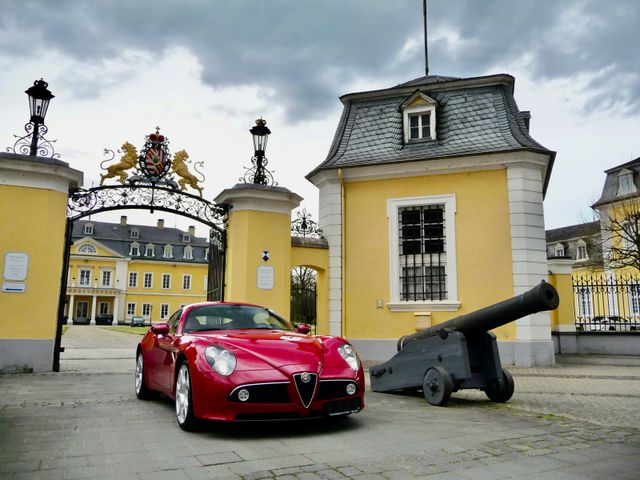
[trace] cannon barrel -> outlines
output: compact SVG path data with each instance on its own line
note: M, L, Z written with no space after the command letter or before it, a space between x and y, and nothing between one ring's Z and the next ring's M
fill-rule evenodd
M398 351L411 342L439 334L445 329L456 330L466 335L488 331L528 315L557 308L559 301L559 297L555 288L543 280L539 285L520 295L486 307L474 312L460 316L432 327L419 331L413 334L400 337L397 344Z

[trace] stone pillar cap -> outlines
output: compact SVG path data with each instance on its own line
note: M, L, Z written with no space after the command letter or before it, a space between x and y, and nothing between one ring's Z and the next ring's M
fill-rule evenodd
M219 204L227 204L231 206L233 211L238 211L249 210L276 213L290 214L292 210L299 206L303 198L284 187L239 183L229 189L225 189L215 197L214 201Z

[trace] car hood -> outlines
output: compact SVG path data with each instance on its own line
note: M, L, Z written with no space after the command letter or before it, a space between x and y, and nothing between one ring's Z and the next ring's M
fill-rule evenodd
M252 359L258 359L274 368L278 368L289 365L311 365L320 366L323 362L323 344L321 339L310 335L305 335L293 332L279 331L257 331L232 331L209 333L198 333L197 336L208 339L213 343L235 350L241 350L244 354L235 351L239 361L238 367L243 369L242 364L248 369L260 368Z

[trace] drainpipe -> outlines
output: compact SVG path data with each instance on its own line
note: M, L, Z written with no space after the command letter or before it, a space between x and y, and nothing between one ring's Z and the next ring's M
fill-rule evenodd
M341 190L341 336L345 336L346 325L345 327L346 315L345 307L346 305L346 294L345 290L346 282L346 240L345 236L346 230L345 223L346 225L345 191L342 168L338 168L338 174Z

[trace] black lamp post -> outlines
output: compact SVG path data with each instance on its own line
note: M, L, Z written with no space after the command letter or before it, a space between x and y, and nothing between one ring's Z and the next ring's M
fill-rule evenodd
M40 127L44 125L44 121L50 100L55 97L47 88L49 84L42 79L34 81L34 85L25 91L29 98L29 105L31 117L30 121L33 126L33 130L30 148L30 155L36 155L38 148L38 139L40 135Z
M266 121L262 118L256 120L256 126L250 129L253 138L255 163L255 173L253 177L253 183L255 184L268 185L268 180L265 167L267 162L265 156L265 152L270 130L266 125Z

